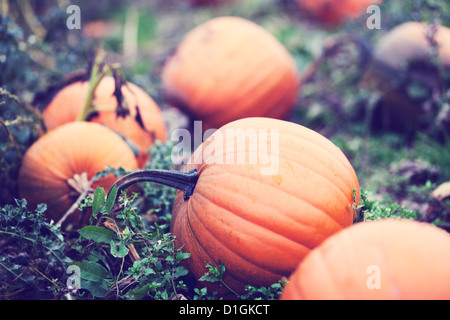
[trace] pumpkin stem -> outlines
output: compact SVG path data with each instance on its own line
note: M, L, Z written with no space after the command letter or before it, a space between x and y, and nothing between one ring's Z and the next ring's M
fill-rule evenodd
M84 101L83 109L77 120L80 121L85 121L91 112L98 110L91 105L94 97L95 92L102 79L108 74L112 72L115 82L115 89L113 93L117 100L118 105L116 109L117 116L125 117L129 114L129 110L125 100L124 100L121 89L126 83L126 82L121 73L119 63L109 64L105 63L106 53L101 47L96 54L94 63L91 69L88 91Z
M185 172L153 169L151 170L138 170L124 176L115 182L115 184L108 190L108 196L115 185L118 195L121 191L136 183L143 182L154 182L178 189L183 191L185 200L189 199L192 195L196 185L199 175L196 169ZM116 197L116 205L117 201L118 197Z
M85 98L84 102L83 109L77 120L80 121L85 121L91 112L94 111L92 105L92 101L94 97L95 92L99 84L104 77L112 71L119 69L121 67L117 64L105 64L106 52L100 48L95 58L94 64L93 64L89 81L89 85L88 92Z
M77 120L80 121L85 121L87 117L90 112L91 106L95 91L98 85L103 77L103 71L100 75L99 73L101 70L101 65L103 62L106 55L105 51L100 49L97 54L95 58L94 64L93 64L90 76L88 92L85 98L83 109Z

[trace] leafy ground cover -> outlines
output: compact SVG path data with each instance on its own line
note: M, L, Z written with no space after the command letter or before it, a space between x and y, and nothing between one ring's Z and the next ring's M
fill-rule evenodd
M192 7L183 1L97 1L80 5L83 22L81 30L69 30L66 25L66 2L49 0L29 5L18 5L14 2L1 6L0 37L0 298L5 299L177 299L217 299L216 295L202 286L192 287L189 273L180 263L190 255L175 249L169 229L171 207L175 194L173 189L148 183L142 185L144 197L128 196L123 197L124 211L117 217L111 217L111 201L99 190L83 200L79 207L92 207L94 214L90 225L78 231L64 233L45 219L45 203L36 208L29 208L25 200L17 197L17 176L22 156L39 135L40 113L54 93L90 63L99 44L109 53L110 60L121 64L125 78L143 87L162 108L170 129L186 123L186 118L166 103L161 91L160 74L163 64L188 30L212 17L222 15L237 15L257 22L277 37L293 55L304 80L291 120L318 131L336 143L349 158L357 173L363 193L357 221L392 216L427 221L450 231L450 206L444 199L433 198L433 190L450 179L450 139L445 131L435 125L437 118L431 117L423 128L406 131L383 127L376 123L377 114L373 112L380 100L379 92L362 87L360 83L372 48L386 32L402 22L413 20L450 25L450 4L443 1L419 0L405 2L386 0L381 6L381 30L366 28L367 15L332 29L323 27L287 0L247 0L216 7ZM159 143L151 149L152 159L147 168L174 168L170 156L173 143ZM284 284L280 282L266 288L249 287L242 299L276 299ZM426 97L425 102L441 110L449 109L450 87L437 94ZM67 280L71 281L69 266L76 266L82 270L81 289L69 288ZM211 267L200 283L220 282L225 269ZM102 21L107 31L100 39L90 34L88 26L95 21ZM120 233L97 225L99 218L109 220ZM345 41L349 35L358 37L362 42ZM421 95L421 88L411 87L411 93ZM326 50L338 42L338 50ZM130 259L134 251L141 259ZM130 38L136 38L136 45L130 44ZM366 52L357 46L363 42Z

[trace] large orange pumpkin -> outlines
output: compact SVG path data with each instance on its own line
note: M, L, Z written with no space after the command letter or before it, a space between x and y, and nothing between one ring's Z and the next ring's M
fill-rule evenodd
M433 225L412 220L382 219L382 220L358 223L332 236L311 252L300 264L294 274L292 274L281 296L281 300L318 299L384 299L413 300L434 299L450 299L450 235L445 231Z
M112 174L91 183L90 180L99 172L105 170L108 165L114 168L122 167L127 170L134 170L138 168L137 161L131 149L121 137L105 126L95 123L77 121L60 126L41 137L28 149L24 156L20 170L18 180L20 196L26 199L30 205L35 206L40 203L47 203L47 217L57 223L78 198L80 194L90 189L94 190L98 186L107 190L118 179ZM81 215L80 210L76 210L65 220L64 227L77 226L88 220L80 221Z
M355 19L365 14L367 9L371 5L382 3L382 0L297 0L298 5L304 10L325 25L332 27L333 26L337 26L345 22L346 20Z
M185 167L186 173L166 173L158 171L139 171L126 176L118 182L119 189L140 181L156 181L181 189L177 194L173 209L171 229L176 238L176 246L191 254L186 266L197 279L207 272L206 264L210 263L218 267L222 261L226 269L223 281L236 292L243 293L245 285L267 286L292 273L300 260L311 250L331 235L351 225L354 220L353 206L359 202L359 187L357 177L351 165L340 149L322 135L295 123L269 118L246 118L229 123L210 136L193 154L190 162Z
M376 45L373 59L363 78L362 85L366 87L380 91L382 95L378 118L384 119L384 126L416 131L418 127L431 113L429 109L423 107L424 101L429 100L436 90L444 90L450 85L450 81L444 81L443 71L450 72L450 29L444 26L434 25L413 21L400 24L385 34ZM419 88L423 93L418 95L410 93L413 87Z
M169 101L203 122L203 128L218 128L231 121L242 118L259 116L281 118L286 117L294 106L299 85L295 61L286 49L268 32L257 24L239 17L216 17L198 26L188 33L178 47L175 53L165 64L162 73L162 80L165 93Z
M96 90L93 105L98 107L102 111L98 111L89 118L89 121L101 123L106 125L117 132L138 148L138 158L139 166L142 167L149 158L148 150L153 144L156 139L163 141L166 139L166 127L160 109L151 97L143 90L135 84L128 82L122 88L122 93L129 109L130 114L126 117L118 116L116 110L118 104L116 98L113 94L115 89L114 77L108 76L101 80ZM75 82L60 90L43 112L43 119L47 129L51 130L63 124L77 120L83 109L85 98L88 92L89 82Z

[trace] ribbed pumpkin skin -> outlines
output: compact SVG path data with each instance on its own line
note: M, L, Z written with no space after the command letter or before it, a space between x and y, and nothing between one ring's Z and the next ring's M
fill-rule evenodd
M242 118L260 116L278 118L286 117L293 107L297 95L299 84L295 62L287 50L268 32L253 22L237 17L217 17L198 26L189 32L178 47L175 53L166 63L162 72L162 82L167 97L170 102L202 121L204 128L218 128L231 121Z
M106 125L121 134L139 147L140 151L138 158L139 164L141 168L149 158L147 150L153 145L155 139L165 142L166 136L166 127L160 109L151 97L139 87L128 81L127 86L122 87L122 94L129 107L131 116L124 117L117 117L115 111L100 111L97 116L92 117L89 121L96 122ZM88 91L88 82L76 82L60 90L43 112L43 119L47 129L51 130L63 124L77 120L78 117L82 111L85 97ZM102 79L96 90L93 103L94 105L116 107L118 102L113 94L114 90L114 79L109 76ZM140 114L144 127L143 129L135 119L137 113L136 106L138 106Z
M414 299L418 300L433 299L450 299L450 236L447 232L432 225L411 220L386 219L375 221L358 223L332 236L308 255L300 264L297 270L290 278L280 298L284 300L317 299L370 299L394 299L401 300ZM374 278L367 279L372 276L376 276L373 266L378 267L380 279L378 290Z
M61 126L47 133L36 141L27 151L23 159L18 179L20 196L26 199L31 206L35 206L40 203L46 203L48 208L47 213L48 218L57 222L76 200L78 195L70 196L73 191L67 182L67 179L73 178L75 174L86 172L90 180L98 172L104 170L108 165L117 168L121 166L128 170L134 170L138 168L137 161L132 151L123 139L107 127L96 123L84 122L72 122ZM103 187L106 192L117 179L113 174L95 181L92 186L94 190L98 186ZM78 209L67 221L67 224L73 223L77 225L80 214Z
M267 286L290 274L305 255L329 236L353 223L354 217L350 207L353 203L353 189L357 189L357 201L359 201L359 186L355 172L343 153L325 137L300 125L280 120L265 118L249 118L235 121L221 128L220 133L230 129L256 129L279 130L279 169L275 175L262 175L260 169L266 166L260 163L256 164L218 164L213 160L224 155L219 151L209 156L205 154L201 163L197 160L202 158L201 150L197 149L192 156L196 161L186 165L186 170L197 169L199 177L194 193L186 202L180 191L175 200L172 219L172 232L177 238L177 246L192 254L187 261L187 266L197 279L207 271L204 265L211 263L218 265L219 259L226 267L225 280L228 285L241 293L246 285ZM217 133L203 143L204 151L213 143ZM248 142L244 153L249 156ZM224 138L224 144L231 140ZM227 154L237 155L229 150Z
M382 0L296 0L300 7L316 18L322 23L330 27L337 26L350 19L355 19L366 14L367 8L371 5L382 3Z

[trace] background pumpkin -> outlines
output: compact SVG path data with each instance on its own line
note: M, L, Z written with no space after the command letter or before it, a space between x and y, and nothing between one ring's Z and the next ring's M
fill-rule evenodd
M350 19L356 19L366 13L366 9L371 5L382 3L382 0L297 0L299 7L304 10L315 19L317 19L322 23L330 27L334 27L339 25Z
M450 299L450 235L443 230L432 225L411 220L385 219L356 224L332 236L308 255L300 264L298 268L290 278L281 296L281 300L318 299L402 299ZM373 278L368 278L372 275L379 276L379 287Z
M374 56L370 65L364 76L362 85L379 91L382 95L375 119L383 119L381 125L385 127L392 127L403 130L407 129L415 131L423 120L429 116L422 106L422 103L433 95L433 90L446 88L450 83L444 84L439 67L450 71L450 29L444 26L433 26L421 22L410 21L401 24L391 30L383 36L377 44L374 52ZM412 85L426 91L420 95L411 94ZM437 60L438 65L434 64ZM437 58L435 61L434 54Z
M58 222L77 199L82 191L89 187L95 189L98 185L107 191L117 178L112 174L98 180L90 185L86 182L109 165L115 168L122 167L128 170L134 170L138 167L136 159L132 151L123 139L107 127L96 123L78 121L63 125L49 132L37 140L25 153L20 170L18 182L20 196L26 199L30 205L35 206L40 203L46 203L48 208L47 213L48 218ZM81 215L80 210L76 210L63 224L64 228L72 224L76 226L88 220L80 221ZM75 183L82 190L76 191L69 183ZM85 172L87 180L81 177Z
M205 265L209 263L218 266L220 260L226 267L224 281L234 290L242 293L245 285L267 286L292 273L299 261L312 249L329 236L352 224L354 217L351 207L354 202L353 190L356 189L356 204L359 200L359 187L356 175L350 163L338 147L321 135L300 125L280 120L265 118L249 118L235 121L223 127L203 143L194 153L190 164L184 170L197 170L199 177L192 196L186 200L183 193L178 191L174 205L171 226L178 247L191 254L186 264L197 279L207 271ZM237 145L237 141L247 130L264 130L268 131L267 149L271 149L271 129L279 133L279 156L279 167L276 174L262 175L260 169L266 166L259 157L258 164L238 163L236 159L243 152L247 161L256 150L250 151L248 140L243 150L225 148L230 141ZM226 137L227 130L237 130L239 137ZM236 160L234 164L224 160L229 155ZM218 159L223 159L223 165L218 163ZM218 138L223 133L223 142ZM212 147L219 142L219 148Z
M102 109L109 108L109 110L103 110L96 113L89 117L89 121L101 123L111 128L127 139L138 148L138 163L141 168L149 158L148 150L153 144L155 140L165 141L166 137L166 127L160 109L151 97L143 90L132 83L128 82L122 88L122 93L130 111L130 115L125 117L117 116L116 110L117 106L117 101L114 95L115 83L113 77L109 76L102 79L96 90L93 105L98 106ZM84 99L87 94L89 82L75 82L60 90L43 112L43 119L47 130L51 130L63 124L77 120L83 109L84 105Z
M198 26L186 35L171 58L166 62L162 71L162 83L167 98L170 102L203 122L203 128L218 128L229 122L240 118L258 116L282 118L288 115L295 102L299 84L295 62L288 51L269 33L257 24L239 17L216 17Z

